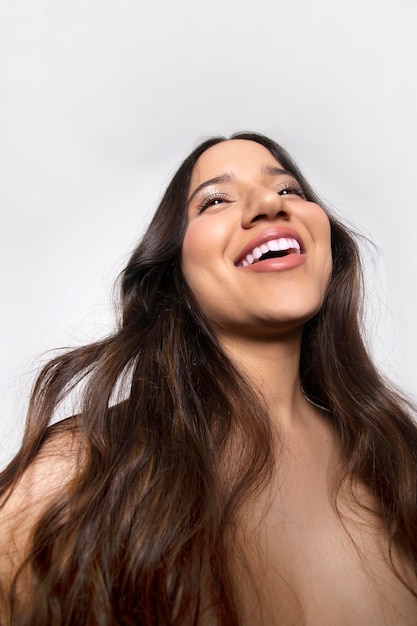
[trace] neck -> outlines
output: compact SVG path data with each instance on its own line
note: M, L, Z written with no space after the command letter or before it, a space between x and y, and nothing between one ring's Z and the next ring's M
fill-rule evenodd
M274 337L264 337L240 336L223 333L219 337L220 343L230 358L253 383L255 388L259 390L269 410L271 417L279 423L280 427L286 428L301 420L306 413L313 408L306 400L301 390L299 375L299 368L302 331L298 330L284 336Z

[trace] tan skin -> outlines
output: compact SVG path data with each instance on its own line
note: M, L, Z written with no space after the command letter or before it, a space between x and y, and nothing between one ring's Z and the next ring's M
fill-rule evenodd
M240 538L252 576L236 560L235 575L246 624L326 626L407 626L417 625L417 601L395 575L389 563L387 538L376 516L355 505L355 499L375 510L377 506L364 486L357 483L339 493L337 514L332 495L340 457L336 438L327 415L305 399L300 388L298 369L303 325L321 306L331 271L330 229L327 217L320 207L304 199L289 175L268 173L273 166L281 167L267 149L257 143L244 140L233 140L213 146L202 155L195 166L190 189L189 222L183 245L182 267L185 276L203 310L207 313L222 344L230 356L252 379L265 398L274 424L284 443L279 450L277 468L273 481L256 500L248 504L241 517ZM247 250L247 243L275 230L279 234L291 227L302 239L303 262L266 262L264 269L240 265L241 250ZM404 557L394 553L394 561L401 574L416 589L416 582ZM210 183L193 196L193 191L206 182L220 178L217 182Z
M321 307L331 271L330 229L327 217L320 207L305 200L291 177L271 169L281 167L264 147L253 142L233 140L211 147L199 159L192 175L190 197L201 184L223 175L223 181L204 186L190 201L188 226L183 245L182 266L185 277L228 354L248 375L262 393L269 408L274 427L284 442L279 449L277 471L269 486L242 510L237 536L251 575L238 557L233 564L235 584L240 596L245 625L288 626L412 626L417 624L417 601L394 574L388 560L387 539L376 517L355 504L354 497L374 509L378 507L361 484L353 484L353 493L344 488L338 499L340 516L333 505L332 490L339 460L337 441L326 414L306 400L300 389L298 373L303 324ZM76 471L76 450L69 434L62 434L50 442L28 470L7 504L0 512L0 572L3 581L10 580L24 556L31 528L58 492L65 488ZM272 262L261 271L240 264L241 253L254 238L269 229L277 235L291 228L302 241L301 258ZM395 564L409 584L417 587L405 558L394 553ZM213 625L207 616L204 622Z

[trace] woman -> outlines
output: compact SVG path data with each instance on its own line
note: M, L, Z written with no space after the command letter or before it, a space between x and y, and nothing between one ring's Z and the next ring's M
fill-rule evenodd
M173 625L407 625L417 624L417 430L405 400L386 385L369 358L360 333L360 267L357 247L350 232L325 210L285 150L264 136L244 132L229 139L213 138L198 146L180 167L169 186L149 228L122 274L122 317L118 331L108 338L59 357L46 366L35 385L23 447L2 475L1 562L4 624ZM48 427L61 399L75 389L82 399L79 415Z

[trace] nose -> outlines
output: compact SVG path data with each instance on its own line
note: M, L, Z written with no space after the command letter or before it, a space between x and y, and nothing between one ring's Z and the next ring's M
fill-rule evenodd
M275 190L259 186L251 188L247 195L246 202L242 214L242 227L249 228L259 221L263 220L267 221L279 218L285 220L289 219L291 212L289 205L285 201L282 196L278 194Z

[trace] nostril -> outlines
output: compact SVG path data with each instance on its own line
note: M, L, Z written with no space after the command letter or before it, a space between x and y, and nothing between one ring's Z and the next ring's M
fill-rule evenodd
M283 210L281 210L277 213L276 217L283 217L283 218L287 217L288 214L287 211Z
M265 219L267 217L266 214L259 214L255 216L252 220L252 222L254 222L258 221L262 219Z
M254 216L251 221L252 223L256 222L260 220L266 219L287 218L288 214L286 210L281 210L279 211L273 215L268 213L260 213Z

